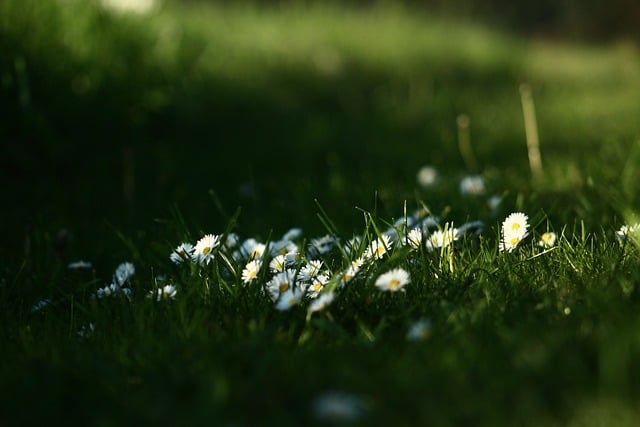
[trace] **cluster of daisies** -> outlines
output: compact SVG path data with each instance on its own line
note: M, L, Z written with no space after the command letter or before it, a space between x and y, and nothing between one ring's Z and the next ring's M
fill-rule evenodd
M379 291L392 293L403 292L411 280L410 272L401 267L386 269L382 263L393 250L436 252L441 254L465 236L477 236L484 230L483 221L472 221L455 228L451 222L440 225L439 219L423 209L401 218L382 232L371 238L356 236L344 242L331 235L305 240L301 229L294 227L277 240L264 242L251 238L242 241L236 233L222 235L206 234L194 244L186 242L180 244L168 255L171 262L178 266L191 266L186 271L199 274L213 264L221 271L222 278L233 286L247 286L256 288L271 300L276 310L285 311L299 304L306 305L308 315L327 308L343 288L359 277ZM509 215L502 224L499 251L512 252L528 235L529 226L527 214L519 212ZM120 296L131 299L133 293L130 284L136 269L132 263L124 262L116 268L110 284L100 288L91 297L98 299ZM159 277L160 285L146 292L146 297L155 301L174 300L179 289L163 277ZM428 331L428 321L416 323L407 338L412 339L426 335ZM556 239L555 232L546 232L537 244L545 248L554 247ZM90 268L91 264L84 261L79 261L68 266L75 269ZM44 300L33 306L35 312L49 302Z
M252 286L259 290L271 300L277 310L285 311L301 303L306 303L308 314L324 309L333 302L338 292L358 277L363 277L377 289L384 292L401 292L412 281L409 272L401 267L384 270L384 264L376 264L389 256L390 252L400 247L409 252L415 251L436 252L450 248L463 237L479 235L485 227L483 221L472 221L455 228L451 222L441 226L438 218L431 215L425 210L419 210L409 216L403 216L386 230L365 241L362 236L355 236L344 243L336 237L328 235L306 241L300 228L291 229L278 240L262 242L250 237L242 242L237 234L231 233L224 235L206 234L194 244L185 242L177 246L169 257L174 264L194 266L198 269L206 268L212 263L219 265L223 274L234 286ZM500 250L512 252L526 236L529 227L527 215L515 212L504 221ZM327 259L332 260L331 265L339 264L338 268L328 266ZM544 245L554 245L549 238Z

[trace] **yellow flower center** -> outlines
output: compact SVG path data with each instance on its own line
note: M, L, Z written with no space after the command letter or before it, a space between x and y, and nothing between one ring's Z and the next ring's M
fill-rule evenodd
M512 246L516 246L519 242L521 240L517 237L513 237L510 241L510 245Z
M211 247L205 247L204 249L203 247L202 253L204 256L208 255L211 251L212 250Z
M282 294L282 292L286 292L289 288L289 286L288 282L284 282L279 285L279 290Z
M521 226L519 223L513 223L511 228L512 228L513 231L519 230Z
M400 281L397 279L391 279L389 282L389 288L392 289L397 289L400 285Z

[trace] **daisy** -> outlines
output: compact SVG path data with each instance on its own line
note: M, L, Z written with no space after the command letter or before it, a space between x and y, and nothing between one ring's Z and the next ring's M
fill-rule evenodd
M172 285L165 285L165 286L156 290L149 291L147 298L156 299L156 301L171 299L175 299L177 293L177 289Z
M438 177L438 173L436 169L432 166L427 165L422 167L418 172L416 177L418 183L421 187L426 188L433 186L436 182Z
M552 232L547 232L543 233L538 244L540 246L546 248L550 248L554 246L557 238L556 233Z
M313 402L314 414L316 418L322 421L338 424L345 423L352 423L358 421L366 410L367 406L362 398L355 395L343 392L339 392L331 391L317 397Z
M625 241L630 235L632 235L637 232L640 231L640 224L637 224L637 223L630 226L626 225L622 225L621 227L616 233L617 238L621 241Z
M286 311L295 305L299 303L302 298L304 294L303 290L291 288L281 294L279 299L276 305L276 309L280 311Z
M375 283L376 287L383 291L388 291L395 292L401 290L406 284L410 283L410 277L408 272L401 268L397 268L389 271L379 276Z
M439 225L439 218L437 217L432 216L428 216L421 221L421 225L422 229L426 232L431 229L433 228L437 228Z
M239 236L235 233L228 233L225 238L225 240L223 244L225 248L230 249L232 249L238 244L239 240Z
M412 248L412 249L416 249L420 247L421 246L423 237L422 230L418 228L409 231L406 238L406 244Z
M302 256L297 249L296 250L288 253L284 255L285 257L285 261L287 266L290 266L295 264L302 260Z
M285 255L278 255L272 259L269 264L270 271L274 273L276 273L281 272L285 270L286 263L286 259Z
M83 325L77 333L78 337L83 338L87 338L91 336L94 333L95 329L95 325L92 321L87 324Z
M220 235L207 234L198 241L193 251L192 257L194 261L202 265L209 264L213 256L213 251L220 243Z
M97 290L93 297L100 299L108 297L114 296L118 293L120 289L118 285L114 283L111 284Z
M412 228L416 222L416 219L410 216L406 217L401 217L397 219L394 223L392 228L396 228L400 227L405 226L408 228Z
M482 221L476 220L478 221L474 221L468 222L464 224L457 228L458 233L459 235L463 235L467 233L468 232L472 232L476 235L480 235L481 234L484 227L484 223Z
M292 241L297 240L301 238L303 234L303 232L301 228L292 228L289 230L283 235L282 240L288 241Z
M528 217L523 213L517 212L519 213L513 213L506 218L502 226L502 239L499 246L499 250L502 252L506 251L511 253L517 246L527 235L527 230L529 226L528 221Z
M320 293L326 284L329 280L329 276L326 274L320 274L313 278L313 279L309 285L306 290L307 293L310 298L317 298Z
M236 258L244 258L253 259L262 258L263 254L266 249L266 245L259 243L255 238L249 238L243 242L239 250L235 255Z
M324 237L312 239L310 249L315 253L319 255L323 255L329 253L335 246L336 242L334 238L326 234Z
M340 282L339 286L342 287L344 286L348 283L359 273L360 269L359 265L357 267L352 264L352 265L347 268L347 269L340 273L338 273L340 276Z
M504 221L502 226L502 230L504 235L513 236L518 236L523 237L525 236L529 226L528 222L528 218L526 214L520 212L516 212L509 215Z
M300 274L303 281L308 281L319 275L323 264L322 260L312 260L300 269Z
M459 233L457 228L451 227L447 224L445 224L445 230L439 230L430 235L427 240L425 244L426 248L430 251L439 248L447 247L459 238Z
M484 179L480 176L477 175L473 176L468 176L462 179L460 183L460 190L463 195L480 195L484 194L485 190L485 186Z
M124 262L119 265L116 270L114 274L114 278L116 283L121 286L131 278L135 273L135 268L133 264L128 262Z
M335 296L334 292L329 292L321 295L310 304L307 310L308 313L311 313L323 310L330 305L334 301Z
M351 261L351 267L356 270L356 272L360 270L360 268L364 265L365 259L364 257L360 257L356 259Z
M372 242L366 250L364 256L367 259L382 259L383 257L391 246L391 240L389 236L383 233L379 238Z
M256 279L262 264L262 261L258 259L255 259L248 262L242 272L242 281L246 284L252 282Z
M84 269L88 269L92 268L92 263L86 261L81 260L73 262L72 262L66 266L70 269L75 270Z
M346 242L343 248L348 255L353 255L357 251L360 246L362 238L359 236L354 236L353 238Z
M170 255L170 260L175 264L179 264L187 260L192 258L194 247L189 243L183 243L176 247Z
M32 313L42 310L42 309L51 304L51 300L49 299L41 299L32 305L31 310Z
M270 246L270 253L275 256L276 255L285 255L291 252L298 252L298 246L294 243L288 240L279 240L281 241L272 242Z
M273 301L277 300L279 296L286 292L290 290L294 287L294 283L295 271L291 270L287 270L277 274L266 284L266 289Z
M490 210L493 211L497 210L500 205L502 201L501 197L497 195L493 195L487 200L487 204Z
M410 341L422 341L428 338L430 334L431 330L431 322L426 319L421 319L411 325L406 335L406 339Z

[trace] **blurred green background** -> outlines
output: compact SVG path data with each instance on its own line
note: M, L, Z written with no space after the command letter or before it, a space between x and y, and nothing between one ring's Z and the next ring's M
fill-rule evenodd
M173 219L179 209L191 230L221 232L232 212L241 205L240 228L244 235L281 233L291 226L303 226L312 234L324 231L316 217L315 197L346 234L363 223L355 205L388 217L401 215L402 200L426 200L437 212L456 202L458 179L469 172L482 172L494 192L510 191L512 206L518 191L537 191L540 210L566 203L559 220L576 217L575 193L593 182L616 186L618 171L639 134L640 65L637 46L638 3L625 0L606 2L549 1L277 2L6 0L0 3L0 112L1 166L5 197L4 224L10 224L5 256L23 257L28 241L44 230L54 246L61 229L63 259L127 257L126 247L113 242L114 229L142 239L145 232L173 244L184 235ZM519 90L521 83L530 84L536 105L546 176L544 183L532 187L528 166ZM456 117L468 114L472 142L481 170L467 171L458 151ZM415 174L423 164L435 165L443 174L442 190L425 192L416 187ZM458 208L459 221L473 216L472 206ZM597 218L611 216L610 210L595 210ZM146 11L131 10L132 6L152 6Z

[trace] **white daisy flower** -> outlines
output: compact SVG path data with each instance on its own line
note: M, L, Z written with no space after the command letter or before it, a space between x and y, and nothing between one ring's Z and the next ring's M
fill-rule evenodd
M79 329L77 333L78 337L83 338L87 338L91 336L94 332L95 330L95 325L93 322L89 322L89 323L84 325Z
M634 234L640 231L640 224L634 224L630 226L626 225L622 225L621 227L616 233L617 238L622 242L626 240L629 236Z
M280 311L286 311L295 305L299 303L302 298L304 294L304 291L295 288L291 288L281 294L276 305L276 309Z
M328 392L316 398L313 403L314 413L319 420L326 421L337 424L344 423L355 422L359 420L367 408L364 402L360 397L347 393L346 392Z
M298 246L293 242L286 240L280 240L278 241L272 242L269 246L271 256L281 255L285 255L291 252L298 252Z
M418 183L421 187L426 188L433 186L436 182L438 177L438 173L436 169L432 166L426 165L421 168L418 172L416 178Z
M428 338L430 334L431 330L431 322L427 319L421 319L411 325L407 333L406 338L409 341L422 341Z
M420 247L422 245L423 235L422 230L418 228L417 228L410 230L406 238L406 244L412 248L412 249L416 249Z
M275 273L282 272L285 270L286 264L286 259L285 255L277 255L270 261L269 265L270 271Z
M232 249L236 247L239 241L239 236L235 233L229 233L225 236L224 247L228 249Z
M426 248L430 251L439 248L447 247L459 238L459 234L458 229L453 227L446 224L444 230L439 230L431 234L427 239L425 243Z
M68 264L67 268L74 270L84 269L88 269L92 268L92 263L86 261L81 260L73 262L72 262Z
M147 298L156 299L158 302L162 300L175 299L176 293L177 295L177 290L174 285L166 285L158 289L149 291Z
M330 305L333 301L335 297L335 292L329 292L321 295L310 304L307 310L308 313L318 312L323 310Z
M192 255L193 261L202 265L209 264L213 256L213 251L220 243L220 236L212 234L207 234L198 241L193 251Z
M423 230L423 231L427 232L431 229L436 228L439 226L439 219L438 217L430 216L426 216L421 222L421 226Z
M527 235L527 231L529 226L528 221L528 217L524 213L519 212L513 213L506 218L502 226L502 239L499 246L499 250L502 252L512 252L517 246Z
M485 186L484 179L480 176L477 175L473 176L468 176L462 179L460 183L460 190L463 195L480 195L484 194L485 190Z
M374 241L370 243L369 247L365 250L364 257L367 259L382 259L387 252L391 247L391 241L390 237L383 233L381 236Z
M463 235L469 232L471 232L476 235L480 235L484 227L484 222L477 220L478 221L473 221L463 224L459 227L457 229L459 235Z
M311 252L318 255L324 255L330 252L335 246L336 242L334 238L329 235L325 235L324 237L312 239L310 246Z
M188 243L183 243L176 247L170 255L170 260L175 264L180 264L183 262L192 258L194 248L192 244Z
M383 291L388 291L395 292L401 290L406 285L410 282L410 277L409 273L405 270L401 268L397 268L389 271L379 276L374 285L379 289Z
M273 301L277 300L279 296L293 288L295 284L294 282L295 274L295 270L289 270L276 274L266 285L266 289L268 293Z
M51 304L51 300L49 299L41 299L32 305L31 310L32 313L39 311Z
M547 232L543 233L538 243L538 245L544 248L551 248L555 245L557 237L556 233L552 232Z
M320 293L326 284L329 280L329 276L323 273L315 276L309 285L306 289L307 295L311 298L317 298Z
M356 272L360 270L360 268L364 265L365 261L365 259L364 257L360 257L356 259L351 261L351 267L356 270Z
M263 254L266 249L266 245L259 242L253 238L249 238L244 241L238 251L234 254L234 258L237 260L244 258L245 259L251 259L262 258Z
M493 211L497 210L500 205L502 201L501 197L497 195L493 195L487 200L487 204L490 210Z
M113 283L112 284L102 287L104 288L99 288L93 296L96 298L101 299L103 298L115 296L120 291L120 287L117 284Z
M303 232L301 228L292 228L289 230L283 235L282 240L288 241L292 241L297 240L301 238L303 234Z
M119 265L116 270L114 274L114 278L117 285L121 286L129 280L135 273L135 268L133 264L128 262L124 262Z
M311 260L300 269L301 280L308 281L320 274L321 269L323 265L323 261L319 260Z
M346 242L343 248L348 255L354 255L357 250L359 249L361 242L362 238L359 236L354 236L353 238Z
M529 226L528 222L528 218L526 214L520 212L516 212L509 215L504 221L502 226L502 230L504 235L513 236L517 236L524 237L526 234Z
M414 217L410 216L404 217L404 216L399 218L394 222L393 227L394 228L402 227L406 226L408 228L412 228L416 222L417 221Z
M263 262L259 259L253 259L246 264L242 272L242 281L246 284L253 282L256 279Z
M291 266L297 263L302 260L302 255L298 252L300 251L296 250L285 254L285 258L286 266Z
M338 273L340 278L340 282L339 286L342 287L349 283L359 272L361 267L357 267L353 265L351 265L345 270L339 273Z

